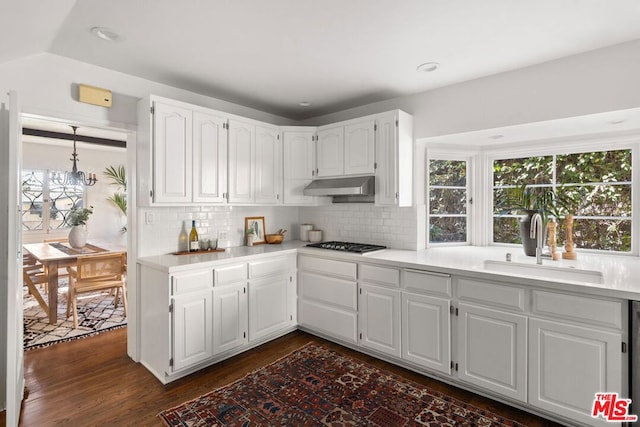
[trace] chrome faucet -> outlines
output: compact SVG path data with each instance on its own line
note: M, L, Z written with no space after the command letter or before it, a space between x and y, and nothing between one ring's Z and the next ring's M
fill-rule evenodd
M542 245L544 236L544 231L542 223L542 217L540 213L535 213L532 217L530 227L530 238L536 238L536 262L538 265L542 265Z

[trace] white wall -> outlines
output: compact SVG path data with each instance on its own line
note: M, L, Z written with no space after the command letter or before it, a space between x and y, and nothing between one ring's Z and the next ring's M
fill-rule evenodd
M121 148L108 148L92 146L88 144L78 144L77 149L79 161L78 166L80 170L97 174L98 181L95 185L86 188L86 195L85 206L93 206L94 210L87 223L88 238L112 241L122 244L126 243L125 235L119 231L126 221L117 207L107 199L118 187L109 184L109 180L103 175L104 169L108 166L126 165L126 150ZM70 170L72 146L69 142L60 142L56 145L24 142L23 147L23 169ZM28 243L42 241L43 234L38 232L23 232L23 242ZM69 231L53 232L51 237L61 236L65 238Z

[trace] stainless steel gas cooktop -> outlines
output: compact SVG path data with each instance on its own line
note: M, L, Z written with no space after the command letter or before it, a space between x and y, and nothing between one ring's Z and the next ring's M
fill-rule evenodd
M357 243L350 242L328 241L330 242L324 242L309 244L305 246L309 247L318 248L355 253L365 253L383 249L386 249L386 246Z

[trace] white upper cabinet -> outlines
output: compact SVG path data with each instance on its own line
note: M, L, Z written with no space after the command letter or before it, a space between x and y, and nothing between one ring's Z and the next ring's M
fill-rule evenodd
M284 176L283 203L286 205L309 205L315 203L314 197L304 195L303 190L313 179L315 175L315 157L314 144L315 128L310 129L300 128L300 130L286 130L283 132L284 154L284 165L283 172Z
M278 128L256 124L248 121L229 120L228 133L229 131L228 182L229 191L228 198L229 203L242 204L280 204L282 191L282 145Z
M359 118L316 128L303 126L280 127L152 95L138 103L137 173L138 205L241 204L274 205L314 205L323 199L303 195L303 189L315 178L361 175L375 175L376 191L375 202L377 206L412 206L413 159L412 116L398 110Z
M344 131L344 175L358 175L373 174L375 165L375 151L374 136L375 124L374 120L369 120L345 126Z
M201 204L208 203L215 204L226 203L227 179L227 117L223 114L167 99L153 96L139 102L139 124L137 145L138 169L138 201L140 205L168 205L197 203Z
M170 203L191 202L192 188L192 110L159 102L155 102L153 106L153 133L154 137L153 164L153 201L161 203L166 202Z
M406 207L412 205L413 181L413 138L412 134L413 122L411 115L401 111L393 111L379 115L376 119L376 134L375 145L376 149L375 192L375 206L393 206Z
M224 203L226 199L227 179L227 140L226 117L198 112L193 112L193 202L205 202Z
M229 203L253 203L255 199L254 185L255 175L255 127L253 124L237 120L229 120L229 154L228 158L229 178Z
M259 204L276 204L281 203L282 195L282 143L279 128L275 127L259 126L255 126L255 151L256 155L255 168L255 202Z
M360 175L373 174L375 167L375 144L374 140L375 124L373 119L339 125L330 125L319 128L317 140L317 177L335 177L347 175Z
M338 126L336 127L323 127L319 128L317 136L316 158L317 164L317 168L316 172L318 177L330 177L343 175L344 171L344 126Z

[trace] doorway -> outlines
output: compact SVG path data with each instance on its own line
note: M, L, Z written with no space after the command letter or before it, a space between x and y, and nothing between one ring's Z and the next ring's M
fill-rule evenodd
M126 195L126 190L107 171L123 171L126 181L127 162L127 141L131 132L121 130L94 126L54 119L22 115L22 168L21 172L22 192L22 239L24 244L66 239L72 224L70 212L74 208L90 208L92 212L86 222L89 242L106 242L127 248L126 214L114 200L119 199L113 195ZM78 328L74 328L71 319L66 319L66 295L63 289L59 297L58 321L55 330L50 326L42 310L26 292L23 315L25 323L25 345L29 348L43 347L127 325L122 311L113 310L113 298L96 298L87 301L82 313L85 318ZM64 173L71 170L74 157L78 170L85 173L87 177L95 175L97 181L90 184L63 182ZM61 277L60 284L66 284L66 277Z

